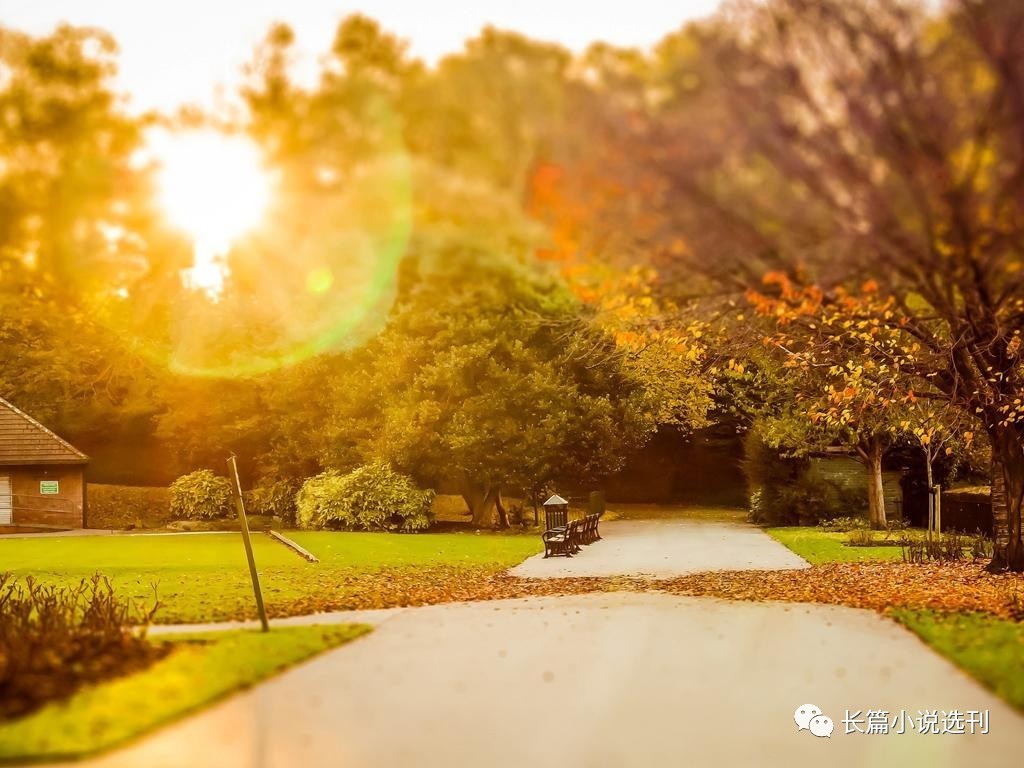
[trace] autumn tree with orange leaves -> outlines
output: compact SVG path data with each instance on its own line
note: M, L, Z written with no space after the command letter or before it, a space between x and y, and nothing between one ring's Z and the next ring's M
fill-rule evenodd
M958 440L970 442L972 432L964 427L963 413L950 407L946 395L929 383L928 351L902 327L906 321L892 297L880 296L876 282L868 280L856 290L837 288L830 292L797 283L780 273L768 273L762 289L748 292L748 298L767 325L763 343L784 371L777 385L788 393L787 407L775 413L774 443L778 445L821 447L844 445L864 464L867 474L869 523L877 529L887 525L882 484L882 461L887 450L899 440L919 445L925 457L929 488L933 487L932 467L941 450Z
M837 309L836 365L862 364L858 353L867 340L856 335L874 328L893 348L875 351L912 380L915 396L939 397L978 422L991 444L995 550L992 569L1024 570L1021 516L1024 507L1024 86L1024 6L1012 0L954 0L937 11L916 3L875 0L777 0L735 5L730 19L738 34L707 28L702 34L703 55L715 63L716 79L703 81L705 112L670 102L651 112L657 167L669 181L667 216L690 247L674 261L677 274L701 274L726 290L763 289L760 280L768 271L784 274L798 287L819 295L822 310ZM842 329L842 291L854 296L867 279L878 284L877 299L857 301L851 327ZM798 357L823 347L820 329L802 341ZM842 415L846 388L837 385L835 406ZM878 392L878 398L898 398L895 388Z

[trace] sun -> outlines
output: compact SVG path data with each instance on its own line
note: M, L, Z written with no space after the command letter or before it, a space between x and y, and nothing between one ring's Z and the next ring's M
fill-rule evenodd
M159 196L161 205L168 219L192 239L194 256L193 265L182 276L186 285L216 298L222 290L227 271L225 256L233 243L260 224L270 200L272 189L271 178L262 163L258 147L250 139L209 129L174 132L163 132L151 140L152 150L159 164Z

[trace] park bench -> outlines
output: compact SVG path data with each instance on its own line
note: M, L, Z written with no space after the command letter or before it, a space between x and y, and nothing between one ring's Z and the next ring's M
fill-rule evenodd
M579 521L569 521L566 525L547 530L541 535L545 546L545 557L560 555L570 557L580 551L579 540Z
M589 514L582 519L570 521L565 525L548 529L541 535L545 548L544 558L560 555L570 557L581 551L581 544L586 545L594 542L601 538L598 530L600 514Z

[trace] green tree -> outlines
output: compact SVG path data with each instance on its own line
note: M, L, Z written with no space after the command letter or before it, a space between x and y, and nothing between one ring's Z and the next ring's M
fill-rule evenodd
M0 392L69 436L108 432L115 417L120 427L149 417L157 407L154 401L155 372L137 349L114 328L100 321L107 316L98 309L120 302L119 294L155 268L173 267L174 252L156 225L149 198L150 182L147 171L136 167L132 157L142 144L143 121L126 114L110 84L116 48L111 38L101 31L64 26L41 38L0 27L0 186Z
M361 438L366 455L383 458L428 483L455 482L478 526L505 523L501 491L524 491L554 480L576 483L591 482L619 468L626 455L645 441L656 424L645 406L643 388L628 376L613 340L589 326L577 303L559 283L526 264L452 253L445 268L425 273L398 305L385 330L360 356L365 362L359 376L347 377L336 391L335 444Z
M21 263L39 276L39 283L57 295L78 298L79 290L95 289L122 275L126 253L132 252L131 236L139 223L140 210L135 192L144 180L132 168L132 154L141 146L141 122L124 114L108 82L114 72L114 40L100 31L61 26L50 36L36 38L0 27L0 110L6 117L0 124L0 154L4 159L0 185L0 257Z

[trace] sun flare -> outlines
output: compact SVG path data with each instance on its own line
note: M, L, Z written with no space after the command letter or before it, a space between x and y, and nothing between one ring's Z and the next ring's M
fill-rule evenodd
M161 205L170 221L189 235L193 243L194 258L192 267L183 274L183 279L188 286L216 297L222 289L227 272L225 257L232 244L240 237L257 226L263 217L271 196L271 179L263 166L258 148L248 139L211 130L192 130L180 133L165 133L154 139L153 149L160 165L159 184Z

